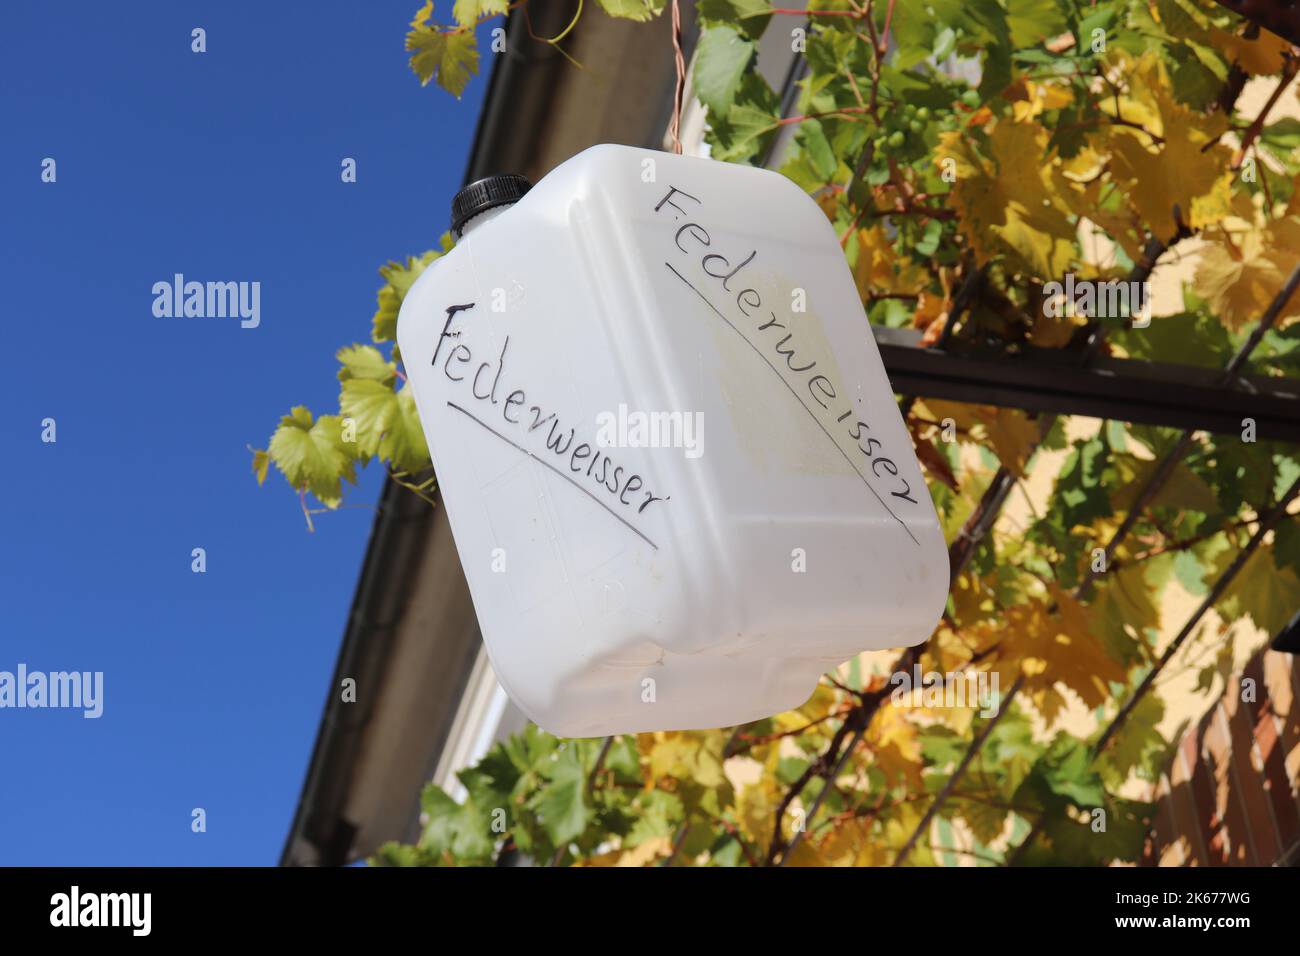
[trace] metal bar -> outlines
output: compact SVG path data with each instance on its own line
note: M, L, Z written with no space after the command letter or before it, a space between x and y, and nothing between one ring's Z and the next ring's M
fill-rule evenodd
M989 262L975 268L974 262L968 262L966 276L954 297L950 311L935 347L941 350L946 350L951 342L955 329L961 320L966 309L982 284L989 268ZM900 404L900 411L905 418L909 415L917 396L908 393Z
M1068 362L1069 353L1041 350L1014 357L921 348L917 331L873 327L880 353L896 393L1058 414L1072 414L1219 433L1241 433L1243 418L1254 419L1258 439L1300 442L1300 383L1292 379L1235 376L1225 383L1223 371L1116 358L1099 359L1084 368Z

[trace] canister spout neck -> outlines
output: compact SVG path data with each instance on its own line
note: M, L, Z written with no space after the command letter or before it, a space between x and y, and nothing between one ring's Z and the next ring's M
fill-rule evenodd
M495 214L524 197L531 188L531 183L524 177L512 174L499 174L478 180L467 185L456 194L452 201L450 230L453 239L458 241L468 229L487 221L487 212Z
M494 207L476 215L465 222L459 230L459 234L456 238L457 242L461 241L474 230L509 209L514 203Z

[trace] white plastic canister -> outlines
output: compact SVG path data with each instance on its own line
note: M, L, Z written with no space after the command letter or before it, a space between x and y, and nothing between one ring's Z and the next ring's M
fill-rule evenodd
M463 224L457 245L416 281L400 309L398 340L490 659L505 690L529 717L552 733L569 736L728 726L803 704L825 671L863 650L915 644L931 634L947 598L948 561L939 523L835 232L813 199L781 175L760 169L607 144L577 154L527 191L509 177L490 179L458 197Z

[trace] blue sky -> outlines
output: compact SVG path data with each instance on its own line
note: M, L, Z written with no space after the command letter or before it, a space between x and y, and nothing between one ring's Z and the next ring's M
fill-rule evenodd
M245 444L264 446L278 418L295 404L336 411L335 349L367 338L382 262L435 246L466 163L490 63L459 101L410 74L401 42L419 0L394 2L266 3L6 4L0 51L0 229L8 359L3 376L3 492L0 496L0 669L104 671L104 715L89 721L78 711L0 709L0 864L275 864L296 804L374 513L365 507L321 516L309 535L295 496L276 472L258 489ZM236 319L154 318L151 286L178 272L190 279L261 282L261 325L243 330ZM372 468L350 500L373 505L381 476ZM358 160L358 183L340 182L342 158ZM191 29L207 29L207 53L191 53ZM191 573L191 550L206 548L207 573ZM57 183L39 181L44 157L57 160ZM191 810L206 809L207 833L191 833ZM57 443L40 441L45 417L57 422ZM435 19L450 20L450 0L435 4Z

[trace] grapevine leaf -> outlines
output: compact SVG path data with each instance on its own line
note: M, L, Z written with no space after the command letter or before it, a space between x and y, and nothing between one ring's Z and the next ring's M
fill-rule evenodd
M1229 212L1233 177L1229 149L1216 141L1226 129L1227 120L1217 113L1205 116L1177 103L1170 91L1166 70L1159 57L1149 53L1135 67L1129 80L1134 92L1132 99L1120 98L1118 110L1103 100L1102 107L1124 125L1113 125L1109 141L1115 182L1122 188L1133 211L1163 240L1171 239L1179 229L1174 207L1186 225L1200 229L1222 220Z
M1052 611L1047 601L1039 598L1015 606L1007 610L1002 621L985 622L979 626L994 631L999 669L1003 671L1002 681L1007 687L1019 675L1023 675L1026 689L1050 726L1063 702L1054 688L1057 683L1069 688L1089 707L1098 707L1109 699L1111 681L1122 681L1126 674L1125 669L1094 636L1087 608L1070 595L1053 586L1051 590Z
M328 506L337 506L342 496L341 481L355 482L353 460L341 438L341 420L338 416L326 415L314 420L310 410L299 405L282 419L271 439L268 449L268 455L295 489L310 492Z
M1280 118L1263 129L1260 135L1260 140L1275 152L1285 156L1300 147L1300 119L1288 116Z
M1051 165L1043 163L1050 134L1035 122L998 121L989 139L987 160L974 150L970 142L957 133L944 134L940 141L940 158L955 160L957 176L951 198L960 215L961 227L982 262L1004 253L1012 257L1015 264L1047 279L1064 273L1074 257L1075 228L1058 193L1059 187Z
M1121 331L1115 338L1133 358L1169 363L1193 365L1206 368L1218 368L1222 366L1222 356L1231 352L1232 347L1228 334L1221 323L1205 309L1152 318L1147 328Z
M396 470L414 473L430 466L430 455L410 385L404 385L397 394L396 415L387 425L384 439L380 447L380 456L390 461Z
M443 253L430 250L417 257L407 257L405 263L391 261L378 269L385 282L378 292L378 308L372 319L372 340L377 343L394 341L396 335L397 319L401 304L406 294L428 265Z
M1203 251L1192 282L1196 290L1230 329L1237 330L1257 320L1278 293L1295 262L1296 243L1300 241L1300 217L1292 216L1230 239L1225 233L1219 242L1210 243ZM1300 303L1293 297L1284 313L1290 317L1300 312Z
M346 381L350 379L367 379L377 381L387 385L392 383L396 376L396 368L394 364L385 360L377 349L368 345L355 344L343 348L335 355L341 364L338 374L339 381Z
M598 0L601 7L607 14L613 17L643 22L653 19L664 9L667 0Z
M264 483L270 461L270 456L266 450L258 449L253 449L252 469L256 477L259 486Z
M478 72L478 54L474 32L468 30L447 32L426 24L432 10L432 0L428 0L411 23L412 29L406 36L406 50L411 53L409 64L425 86L435 78L439 86L459 98L462 94L471 76Z
M492 859L494 852L490 816L481 810L473 799L467 799L464 804L458 804L438 786L431 784L425 788L421 798L421 810L427 821L418 846L436 859L449 853L457 862L483 863Z
M833 177L839 165L820 120L810 119L803 122L800 126L798 139L810 161L816 174L823 182L828 181Z
M509 8L509 0L455 0L453 8L453 17L459 26L472 28L481 19L489 16L507 13Z
M714 116L726 116L735 102L736 95L755 48L753 42L745 38L736 30L725 25L706 29L700 37L693 76L694 92Z
M585 772L577 747L567 746L561 750L548 768L548 781L536 792L529 805L538 812L544 829L552 844L558 847L578 838L586 828L590 812L584 799Z
M1246 73L1253 76L1278 74L1282 69L1285 55L1290 49L1290 43L1269 31L1261 29L1258 36L1253 39L1219 30L1214 30L1214 39L1227 56Z
M1131 714L1110 745L1098 760L1099 771L1112 787L1118 788L1124 785L1133 771L1137 771L1140 778L1149 780L1163 769L1163 763L1157 759L1167 751L1169 745L1161 735L1158 726L1165 716L1165 705L1156 693L1148 693L1139 700Z
M1143 840L1150 826L1152 808L1150 804L1107 796L1099 804L1083 808L1087 818L1081 821L1068 814L1054 812L1046 818L1043 833L1047 846L1038 848L1034 852L1024 854L1020 862L1026 865L1044 865L1101 866L1116 860L1134 861L1141 851Z
M1277 567L1284 569L1290 569L1293 573L1300 574L1300 522L1292 520L1283 522L1275 529L1274 536L1273 556Z
M342 415L355 423L358 457L368 458L375 455L389 462L396 471L416 472L429 465L429 454L409 384L395 392L389 385L371 378L348 378L341 384L340 407Z
M958 431L967 432L977 428L992 446L1001 462L1015 475L1022 476L1029 457L1038 441L1038 425L1019 410L938 400L931 400L927 406L941 420L952 418Z
M367 378L354 378L343 380L340 396L340 410L342 415L355 423L356 437L359 455L368 458L378 454L384 434L390 422L396 415L397 394L389 385Z
M1006 0L1006 17L1012 43L1017 48L1032 46L1055 37L1065 31L1067 24L1062 8L1055 0Z
M772 4L767 0L700 0L697 7L701 21L707 25L716 25L722 23L734 25L753 41L760 38L771 19Z
M625 847L635 847L649 840L671 835L684 816L684 809L681 799L675 795L662 790L655 789L638 795L634 805L639 815L632 828L623 841Z
M765 148L778 127L780 106L778 98L760 75L752 71L744 74L732 108L724 115L710 117L710 139L714 147L713 158L729 162L749 162Z
M1261 549L1254 553L1233 579L1219 605L1221 612L1230 619L1245 615L1250 617L1256 626L1270 636L1278 633L1300 606L1300 577L1289 567L1278 567L1269 551ZM1232 551L1225 551L1219 558L1215 572L1220 574L1235 557Z

